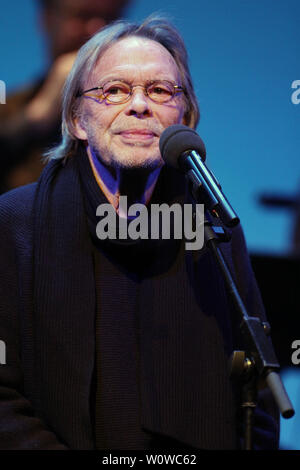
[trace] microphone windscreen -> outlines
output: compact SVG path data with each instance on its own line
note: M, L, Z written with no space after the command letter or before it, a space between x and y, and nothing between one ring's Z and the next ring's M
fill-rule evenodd
M176 124L165 129L161 135L159 144L161 155L164 161L172 167L179 169L178 160L181 154L189 150L195 150L200 156L203 161L205 161L206 155L206 151L204 143L196 131L186 126L180 124Z

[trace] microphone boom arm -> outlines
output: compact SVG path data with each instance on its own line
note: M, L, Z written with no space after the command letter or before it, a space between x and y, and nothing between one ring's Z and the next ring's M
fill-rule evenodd
M212 173L208 169L196 151L190 150L192 151L187 151L182 154L179 159L179 165L183 170L187 170L186 175L191 182L193 187L193 192L194 198L197 192L202 200L198 202L204 202L208 210L213 212L213 215L219 217L226 227L233 227L239 224L240 220L225 196L222 191L220 185ZM196 197L197 201L200 197Z

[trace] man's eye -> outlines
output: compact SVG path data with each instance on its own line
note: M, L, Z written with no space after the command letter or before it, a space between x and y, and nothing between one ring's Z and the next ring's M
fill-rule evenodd
M122 90L118 87L112 87L110 88L106 91L110 94L117 94L121 92Z
M150 88L149 91L151 94L162 95L167 95L172 94L172 92L168 87L160 85L158 85Z
M105 90L105 93L111 95L126 94L128 93L128 89L125 87L121 85L113 85L115 86L111 86Z
M155 87L154 89L153 87L153 92L159 94L168 93L169 91L169 90L159 87Z

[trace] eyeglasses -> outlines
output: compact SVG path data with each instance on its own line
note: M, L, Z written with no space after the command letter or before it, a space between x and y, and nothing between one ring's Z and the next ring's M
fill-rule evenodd
M133 94L133 89L137 87L142 87L144 90L144 94L150 98L153 101L157 103L164 103L168 102L178 93L185 92L184 88L167 81L152 81L145 85L137 85L133 86L126 82L121 80L114 80L106 83L100 87L95 87L78 93L75 97L80 97L84 95L90 96L100 102L105 101L112 104L118 104L127 102Z

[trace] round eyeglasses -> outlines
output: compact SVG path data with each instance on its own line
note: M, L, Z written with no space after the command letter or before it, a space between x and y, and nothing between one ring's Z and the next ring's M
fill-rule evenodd
M133 86L126 82L121 80L114 80L106 83L101 86L92 88L79 93L75 96L79 97L85 95L95 99L100 102L105 101L108 103L115 104L124 103L129 100L133 93L133 89L137 87L142 87L144 90L144 94L150 98L153 101L157 103L165 103L169 101L178 93L184 92L184 88L167 81L152 81L145 85L137 85Z

